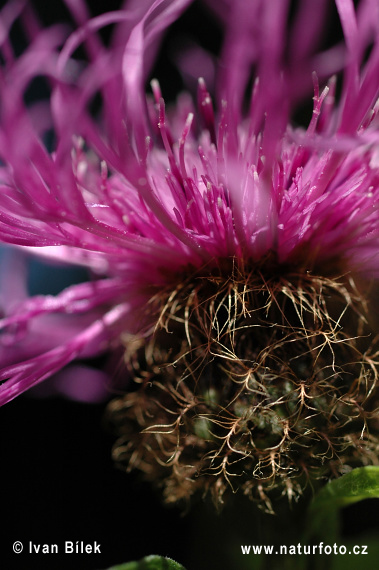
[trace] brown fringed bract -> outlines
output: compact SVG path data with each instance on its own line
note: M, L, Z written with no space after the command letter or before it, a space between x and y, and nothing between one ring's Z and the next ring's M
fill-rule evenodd
M257 500L267 510L272 511L270 496L274 493L287 493L289 500L299 495L309 480L315 481L337 476L355 466L376 463L379 444L375 422L378 395L376 391L378 355L365 316L367 311L352 278L333 279L309 274L292 273L284 268L277 272L267 259L258 269L249 270L231 261L232 266L195 272L174 289L156 296L146 310L157 314L157 327L150 336L125 339L127 364L134 378L136 390L112 402L108 410L119 437L113 453L117 463L129 470L136 468L163 489L165 501L169 503L186 500L196 492L211 494L216 505L222 504L229 493L239 490Z

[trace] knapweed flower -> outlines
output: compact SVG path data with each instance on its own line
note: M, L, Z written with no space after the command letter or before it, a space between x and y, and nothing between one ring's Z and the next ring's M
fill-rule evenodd
M379 89L379 1L362 0L355 11L353 0L335 0L344 39L329 47L321 42L330 2L305 0L294 7L286 0L228 0L208 2L224 25L225 40L218 64L197 47L179 58L187 74L199 73L197 96L181 94L176 104L166 107L158 81L152 81L152 95L145 95L145 85L161 35L191 2L187 0L129 0L122 9L90 19L84 3L65 0L79 26L65 41L62 29L41 30L27 7L20 13L32 43L15 59L7 36L20 5L10 3L1 14L1 44L4 63L1 78L0 182L0 238L5 242L62 263L76 263L90 269L91 281L71 286L56 296L22 298L9 284L19 275L8 271L3 290L1 398L2 404L76 360L116 347L124 347L125 372L134 382L128 393L109 404L109 415L120 437L114 452L116 460L129 469L135 468L162 487L168 503L209 491L217 504L230 492L238 489L270 506L268 495L276 489L296 497L309 479L315 481L338 475L355 466L377 462L378 444L376 339L370 328L369 288L379 276L379 125L377 100ZM50 101L26 106L23 94L32 80L43 74L51 89ZM313 111L305 129L290 120L299 103L312 95L313 80ZM115 26L113 38L106 48L96 32L107 25ZM76 51L81 45L88 53L88 63L82 63ZM101 100L100 111L93 113L93 101ZM53 141L53 151L47 151L47 133Z

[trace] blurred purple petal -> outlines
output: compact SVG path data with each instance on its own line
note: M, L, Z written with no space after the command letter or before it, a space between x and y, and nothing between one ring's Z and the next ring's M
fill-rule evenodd
M104 372L98 369L82 365L76 364L67 366L67 367L53 376L43 383L36 386L29 392L30 396L37 397L42 397L63 396L67 398L85 403L100 403L108 400L112 392L109 387L111 381L108 375Z

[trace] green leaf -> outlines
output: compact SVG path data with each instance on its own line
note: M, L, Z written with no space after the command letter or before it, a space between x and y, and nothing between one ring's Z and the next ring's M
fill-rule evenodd
M338 512L340 508L368 498L379 498L379 467L375 466L369 466L354 469L350 472L330 482L322 488L311 503L308 515L308 521L306 538L327 537L329 542L333 539L337 539L339 532L339 519Z
M315 498L312 504L312 508L318 508L333 505L337 507L345 506L364 499L371 498L379 498L379 466L368 466L366 467L357 468L324 486Z
M185 568L181 565L171 559L155 555L153 555L144 558L137 562L131 562L111 567L107 570L185 570Z

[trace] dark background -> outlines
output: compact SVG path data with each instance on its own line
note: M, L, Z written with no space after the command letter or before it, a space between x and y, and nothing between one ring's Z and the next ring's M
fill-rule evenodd
M41 399L25 394L0 409L0 521L0 568L22 570L32 568L45 569L98 570L150 554L167 555L182 563L189 570L221 569L226 570L242 570L245 560L238 556L240 544L270 544L270 535L266 529L267 517L259 513L253 505L242 504L233 510L227 508L220 515L214 514L211 508L199 501L188 515L183 516L180 510L164 508L150 486L140 481L136 475L128 475L116 469L111 458L111 449L115 439L104 424L105 404L87 405L56 397ZM153 74L159 78L165 96L171 100L184 84L169 55L183 36L199 38L203 46L217 53L220 43L220 32L197 3L175 24L164 42ZM366 501L342 511L343 537L355 538L358 545L361 532L368 529L379 533L378 501ZM33 2L44 24L69 18L66 10L58 0L47 2ZM51 281L58 273L47 274L40 268L34 269L32 287L34 293L57 292L64 284ZM11 547L14 541L22 541L26 551L30 541L39 544L58 544L60 555L14 554ZM63 555L65 540L101 543L101 555ZM230 551L226 555L224 531L230 527ZM90 2L94 14L99 13L105 2ZM106 11L118 7L120 2L106 2ZM272 525L280 529L281 521L274 517Z
M103 570L114 564L138 559L149 554L158 554L171 557L182 563L189 570L244 570L251 557L242 557L239 544L272 544L275 540L281 543L280 534L283 529L288 536L288 525L293 525L291 544L299 543L301 529L297 528L296 512L292 513L293 520L279 516L265 515L257 510L253 504L241 500L232 508L227 508L217 515L210 506L198 501L187 515L175 508L165 508L149 485L140 481L137 476L126 474L116 469L111 459L111 448L115 440L102 421L105 406L81 404L62 399L39 400L26 396L22 396L2 408L0 415L1 440L0 445L1 468L0 483L1 526L0 545L0 567L9 570L28 570L35 567L41 570ZM356 544L365 544L365 531L379 535L379 499L359 503L342 511L342 545L349 538ZM101 555L77 554L63 554L65 541L81 541L101 544ZM59 554L28 554L29 541L38 544L58 544ZM26 553L14 554L11 547L15 541L22 541ZM356 560L356 568L364 567L364 560Z

